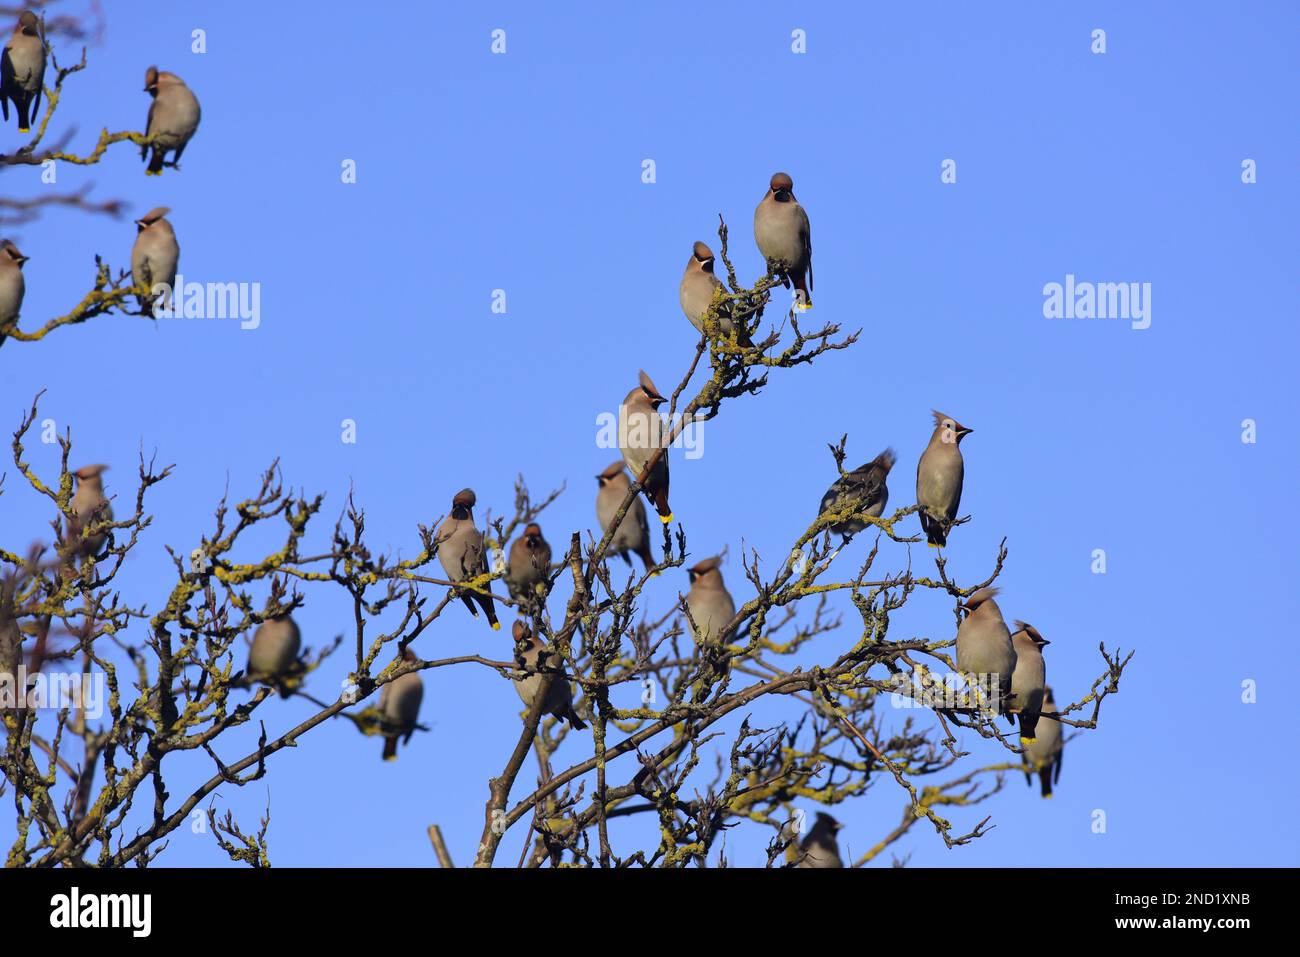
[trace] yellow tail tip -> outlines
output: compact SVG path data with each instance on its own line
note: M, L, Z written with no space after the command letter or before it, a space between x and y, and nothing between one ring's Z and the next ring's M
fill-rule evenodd
M938 549L939 547L937 544L932 542L928 542L926 547Z
M797 304L796 307L799 311L803 311L805 312L811 310L812 306L811 301L807 301L809 302Z
M1054 795L1050 793L1048 794L1042 795L1043 799L1051 799Z
M1031 744L1036 741L1036 737L1027 737L1022 735L1020 738L1021 744Z
M391 755L385 755L383 758L384 761L389 762L393 762L397 760L397 754L393 754Z
M663 524L668 524L672 522L674 517L672 513L670 513L666 516L660 516L660 519Z
M499 622L491 622L491 626L493 630L500 630L501 626Z
M26 133L30 132L30 127L19 127L18 132L21 133Z

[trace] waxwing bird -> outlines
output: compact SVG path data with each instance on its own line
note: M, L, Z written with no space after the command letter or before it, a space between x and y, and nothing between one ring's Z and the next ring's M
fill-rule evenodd
M68 522L67 541L79 557L98 555L106 539L106 531L88 533L90 528L113 521L113 510L103 491L102 473L110 467L103 464L84 466L75 472L76 490L70 504L72 514Z
M998 588L988 587L975 592L960 606L964 615L956 639L956 660L958 669L962 674L980 677L980 686L988 696L997 693L996 710L1000 715L1006 712L1016 660L1016 654L1008 627L994 598L999 592Z
M929 442L918 463L917 476L917 503L920 507L919 517L929 545L934 548L946 546L946 538L959 509L964 477L964 464L960 446L961 440L973 431L940 412L934 410L935 427Z
M165 217L171 210L167 207L157 207L135 222L138 230L131 256L132 277L135 285L151 290L158 284L165 284L172 293L169 299L174 302L175 292L174 287L180 251L172 225ZM155 296L148 294L137 297L141 308L151 314Z
M538 600L538 588L544 588L549 576L552 553L550 545L544 539L539 525L530 522L522 536L513 542L509 550L505 580L510 596L515 599L530 604Z
M586 726L574 707L572 691L568 676L564 671L558 654L547 649L524 622L516 621L513 627L516 661L520 667L513 679L517 693L527 708L531 709L548 673L552 675L541 712L559 720L566 720L574 730L584 730Z
M1042 648L1050 643L1031 625L1017 619L1015 624L1017 630L1011 635L1016 658L1011 685L1011 706L1018 712L1022 745L1034 740L1042 707L1045 684L1045 664Z
M709 246L697 240L694 244L692 255L688 260L679 289L679 297L683 312L694 327L701 333L707 332L704 320L716 291L726 289L714 273L715 259ZM738 328L729 315L725 314L725 304L721 304L717 313L718 329L725 335L731 335ZM739 343L746 347L753 345L742 326L739 330Z
M472 489L466 488L457 493L453 499L451 514L438 529L436 535L438 558L449 580L458 583L485 574L488 570L482 533L475 526L472 511L477 499ZM488 594L461 592L460 598L474 617L478 617L475 601L482 608L492 629L500 630L490 588L484 585Z
M145 89L152 98L146 125L146 135L151 141L140 148L142 161L152 148L152 156L146 171L147 175L161 175L165 157L168 152L173 152L171 166L176 169L184 149L200 124L201 112L197 99L181 78L172 73L158 70L156 66L150 66L146 72Z
M252 679L274 683L292 673L295 669L301 645L301 635L299 627L290 615L284 614L269 618L260 624L255 631L249 652L247 672Z
M830 487L821 500L819 515L830 511L839 512L851 507L855 512L878 518L882 515L888 501L889 494L886 479L896 460L893 449L887 448L871 461L842 476ZM866 523L856 518L830 525L830 529L847 539L866 527Z
M650 536L645 508L640 498L634 498L612 538L606 553L621 556L627 564L631 565L630 553L635 554L641 559L647 572L653 567L654 562L650 549ZM597 515L603 537L608 530L631 485L623 460L612 462L602 473L596 476L599 486L596 502Z
M838 845L837 836L843 825L830 815L824 812L818 812L816 821L800 844L801 858L794 866L798 868L844 868Z
M811 309L812 269L812 251L809 220L806 212L794 197L792 177L779 171L771 177L769 189L755 211L754 228L756 242L770 269L781 278L783 285L788 289L793 281L797 296L797 306L801 309Z
M1040 720L1034 740L1024 745L1025 759L1031 770L1026 771L1026 783L1032 785L1031 771L1038 774L1040 781L1040 790L1042 798L1051 798L1053 794L1053 785L1059 782L1063 753L1063 729L1059 720L1047 716L1057 714L1057 707L1050 687L1044 687L1042 710L1044 717Z
M411 671L396 678L382 686L379 703L381 732L384 738L382 756L384 761L393 761L397 759L398 739L402 739L403 746L408 744L415 728L423 696L423 683L418 671ZM415 654L408 649L403 652L400 660L408 663L417 660Z
M0 345L5 340L5 329L16 323L19 317L25 293L25 282L22 267L29 257L22 255L17 246L10 240L5 240L0 243Z
M12 100L17 114L18 133L30 132L30 124L39 110L45 67L45 47L37 18L32 11L23 11L20 15L13 35L6 44L0 57L0 102L5 122L9 119L8 105Z
M657 409L666 401L645 372L640 371L639 385L628 393L620 407L618 423L620 448L626 463L634 478L639 478L654 454L662 449L657 461L644 481L642 489L647 499L653 503L662 523L672 522L673 516L669 503L669 470L664 423Z
M731 636L725 630L735 616L736 608L734 600L726 588L720 570L722 556L714 556L698 563L688 570L691 585L686 598L686 603L695 626L694 638L698 644L725 642Z

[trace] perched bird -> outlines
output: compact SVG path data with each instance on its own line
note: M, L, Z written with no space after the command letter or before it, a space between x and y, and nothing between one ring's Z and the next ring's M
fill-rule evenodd
M724 631L735 615L736 609L735 602L725 586L720 570L721 555L701 561L688 570L691 585L686 598L686 603L695 626L695 641L700 644L725 642L731 636Z
M8 105L12 100L17 113L18 133L30 132L30 124L39 110L45 67L45 47L36 15L30 11L23 11L20 15L13 35L6 44L0 57L0 102L5 122L9 119Z
M661 521L666 524L672 521L673 515L669 503L669 468L663 421L657 409L666 400L658 391L646 373L641 371L639 377L639 385L628 393L619 409L618 429L620 449L626 463L634 478L639 478L654 453L660 449L664 450L642 485L646 498L653 503Z
M408 744L415 728L423 696L423 682L417 670L402 675L384 685L381 690L379 702L381 732L384 738L382 755L384 761L393 761L397 759L398 738L402 739L402 744ZM411 662L417 660L414 653L407 649L401 655L402 662Z
M523 535L512 543L509 552L505 580L510 596L515 599L531 603L537 600L537 588L545 584L549 573L552 554L550 545L544 539L539 525L531 522L526 528Z
M526 707L531 709L548 672L552 676L542 709L542 714L549 714L559 720L566 720L574 730L583 730L587 728L574 707L571 686L558 655L547 649L524 622L516 621L513 627L516 661L520 666L513 679L516 690Z
M797 305L800 309L811 309L812 269L811 258L812 252L809 220L806 212L794 197L792 178L787 174L779 171L771 177L769 190L755 210L754 229L756 242L770 269L774 269L787 289L793 281L798 300Z
M934 411L935 428L929 442L918 463L917 474L917 503L920 507L919 517L930 547L945 547L948 532L957 515L963 487L964 465L959 445L961 440L973 431L940 412Z
M83 557L98 555L106 539L106 532L102 531L86 534L91 526L111 522L113 518L113 510L103 491L102 474L110 466L98 464L83 467L75 472L76 490L70 504L72 514L68 521L67 542L77 556Z
M176 167L185 148L199 125L201 112L197 99L181 78L172 73L158 70L156 66L150 66L146 73L145 90L152 98L146 125L146 136L152 141L140 147L142 161L152 148L152 156L146 171L148 175L161 175L167 152L174 151L170 165Z
M612 538L608 550L608 554L621 556L627 564L631 565L630 553L638 554L647 572L654 564L649 543L649 531L645 507L639 498L634 498ZM607 531L630 488L631 482L622 460L612 463L596 477L599 483L596 505L597 516L603 536Z
M698 331L705 332L704 318L712 301L716 290L725 289L714 273L715 260L714 255L708 245L697 240L694 244L692 256L688 260L679 289L679 296L682 309L687 318ZM719 330L725 335L729 335L738 328L720 305L717 315ZM739 331L739 343L747 347L752 344L743 327Z
M301 644L300 628L289 614L270 617L256 628L249 652L247 671L250 679L274 683L287 676L295 669Z
M1059 782L1063 753L1063 727L1058 719L1044 716L1039 724L1036 737L1024 746L1025 761L1039 777L1042 798L1052 798L1053 784ZM1057 707L1050 687L1045 687L1041 709L1045 715L1057 714ZM1026 771L1026 784L1032 784L1031 771Z
M25 293L25 281L22 270L23 264L28 260L11 240L0 241L0 345L4 341L6 328L14 324L19 317Z
M1022 744L1034 741L1042 707L1045 684L1045 663L1041 648L1050 643L1030 624L1017 620L1015 624L1017 629L1011 636L1016 656L1016 660L1011 683L1012 707L1018 712Z
M995 710L1000 714L1006 714L1012 678L1016 665L1016 654L1008 627L994 598L999 592L998 588L989 587L977 591L968 597L961 607L966 614L959 627L956 639L956 656L957 668L961 673L980 677L980 687L991 696L996 688L997 697Z
M896 460L895 452L888 447L874 459L836 480L824 495L820 505L819 515L831 511L838 512L851 507L854 511L877 518L881 516L887 504L889 495L886 479ZM855 518L831 525L831 530L847 538L866 528L866 523Z
M801 858L794 866L798 868L844 868L838 845L837 836L843 825L826 812L818 812L816 821L800 844Z
M451 514L438 529L436 535L438 559L450 581L457 583L486 573L488 569L482 534L474 524L472 510L477 500L472 489L466 488L457 493L453 499ZM500 629L490 589L485 584L487 594L464 592L460 594L461 599L474 617L478 617L475 601L481 606L493 631Z
M180 251L172 225L165 217L171 210L167 207L158 207L151 210L136 222L138 230L131 256L132 275L134 284L150 290L150 294L139 296L138 300L142 309L151 313L154 300L152 291L157 284L165 284L171 292L165 305L170 305L175 295L174 285L177 271Z

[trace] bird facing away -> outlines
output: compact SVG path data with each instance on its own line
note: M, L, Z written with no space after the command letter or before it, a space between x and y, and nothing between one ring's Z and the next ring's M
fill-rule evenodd
M106 539L106 531L90 532L91 527L113 521L113 511L103 491L102 473L110 466L98 464L83 467L73 473L76 480L76 490L70 504L72 514L68 522L67 541L74 553L80 557L98 555Z
M19 317L25 293L25 281L21 267L29 259L21 253L16 245L10 240L5 240L0 243L0 344L4 342L6 328L15 323Z
M37 17L30 11L23 11L20 15L13 35L6 44L0 57L0 102L5 122L9 119L8 103L13 102L17 114L18 132L29 133L31 122L39 111L45 65L45 45L40 33Z
M961 607L965 615L959 627L956 639L956 658L958 670L965 675L979 676L981 687L986 695L998 694L994 709L1000 714L1006 713L1016 659L1016 655L1009 630L994 598L999 592L997 588L988 587L972 593Z
M477 500L472 489L466 488L457 493L453 499L451 515L441 524L436 533L436 545L439 561L449 580L458 583L486 573L488 569L482 533L475 526L472 510ZM489 587L485 585L486 594L466 592L460 594L461 599L474 617L478 617L475 601L482 608L492 629L499 630L500 626Z
M513 542L509 550L505 580L510 596L519 601L529 604L538 601L538 587L544 588L549 574L552 554L551 548L544 538L539 525L531 522L525 529L524 534Z
M694 243L692 254L687 263L679 289L680 304L685 315L698 332L705 333L705 316L717 290L726 290L714 273L715 261L714 255L707 244L698 241ZM738 328L726 311L726 303L721 303L716 314L719 331L724 335L731 335ZM744 330L740 328L738 342L747 347L752 344Z
M724 631L735 615L736 609L735 602L725 586L720 570L721 555L701 561L688 570L691 585L686 598L686 603L695 626L694 638L698 644L726 642L731 635Z
M797 307L805 310L811 308L812 270L812 250L809 220L806 212L794 197L792 177L779 171L771 177L769 189L755 211L754 228L756 242L762 255L787 289L793 283L797 297Z
M887 448L871 461L837 479L824 495L820 505L819 515L832 511L838 512L850 508L859 513L878 518L882 515L888 501L889 492L885 481L897 458L892 448ZM831 530L847 538L862 530L867 524L859 519L853 518L830 526Z
M249 654L247 670L250 678L273 684L290 674L295 668L301 644L300 628L290 615L285 614L266 619L255 631Z
M574 707L571 685L558 655L547 649L524 622L516 621L513 627L516 661L520 666L513 679L516 691L526 707L531 709L548 673L552 676L542 707L542 713L551 715L558 720L566 720L574 730L584 730L586 726Z
M929 545L933 547L943 547L952 522L956 519L962 493L964 474L964 461L959 447L962 439L973 431L940 412L934 410L935 427L929 442L918 463L917 476L917 503L920 507L919 517Z
M1022 621L1015 621L1016 631L1011 635L1016 658L1011 687L1011 705L1018 712L1022 744L1034 740L1042 707L1046 674L1042 648L1050 643L1031 625Z
M1044 717L1040 720L1035 739L1024 746L1024 754L1027 765L1039 776L1041 796L1050 799L1053 794L1053 785L1059 782L1063 753L1063 729L1059 719ZM1041 711L1046 715L1058 713L1051 687L1045 687ZM1026 770L1026 784L1032 784L1031 771Z
M201 112L197 99L181 78L172 73L158 70L156 66L150 66L146 72L145 91L153 98L146 121L146 136L152 141L140 147L142 161L152 148L152 154L146 171L147 175L161 175L165 157L168 152L173 152L170 165L176 169L183 151L199 125Z
M800 844L801 858L794 866L798 868L844 868L838 845L837 836L843 825L826 812L818 812L816 821Z
M138 230L131 256L132 275L134 284L150 290L150 294L139 296L138 300L142 309L151 313L154 300L152 290L158 284L164 284L172 291L169 300L174 301L175 294L174 285L177 272L180 251L172 225L165 217L171 210L167 207L156 207L136 222Z
M423 682L417 670L402 675L384 685L381 690L379 703L381 732L384 738L382 756L384 761L393 761L397 759L398 739L402 739L403 746L408 744L415 728L423 696ZM407 649L402 654L400 661L411 662L417 660L414 653Z
M630 567L631 563L629 553L635 554L642 560L645 570L649 571L655 563L650 550L650 537L645 507L639 497L632 500L607 549L607 554L620 556ZM602 536L607 532L618 510L629 491L631 484L623 460L612 462L597 478L599 485L596 501L596 510Z
M659 393L647 373L640 371L639 385L628 393L619 409L618 425L620 449L627 465L634 478L639 478L654 454L662 448L662 453L644 481L642 489L647 499L653 503L662 523L667 524L672 521L673 515L669 503L669 470L664 423L657 409L667 400Z

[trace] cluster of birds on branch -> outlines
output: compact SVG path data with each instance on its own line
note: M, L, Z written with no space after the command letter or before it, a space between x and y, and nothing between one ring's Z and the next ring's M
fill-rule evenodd
M1018 620L1012 633L995 599L998 589L984 588L965 599L956 641L957 670L986 681L994 711L1018 722L1026 762L1039 774L1042 795L1049 798L1062 761L1061 723L1039 717L1056 711L1041 649L1049 643L1033 626ZM621 457L597 475L596 513L603 534L608 534L635 480L665 526L674 519L669 500L669 432L658 409L667 401L644 370L619 407L618 434ZM809 215L795 197L792 177L778 171L754 213L754 239L772 274L793 291L795 309L810 310L813 281ZM931 547L944 547L957 518L965 472L960 442L973 431L936 410L932 435L917 464L916 499L921 526ZM488 574L486 540L474 521L475 493L466 487L453 497L450 514L436 531L437 558L461 601L476 619L481 610L493 630L501 629L490 586L458 587ZM158 176L166 164L175 167L200 121L199 101L178 76L150 66L144 87L152 99L141 156L153 155L145 172ZM519 669L512 677L521 700L530 709L545 687L542 711L580 731L585 727L559 656L521 618L511 627ZM890 448L836 480L821 499L819 514L849 515L828 527L847 540L883 514L889 498L887 479L898 457ZM14 105L20 132L27 132L40 104L46 49L35 14L24 10L0 62L0 106ZM732 337L742 348L753 348L748 328L729 313L710 246L695 241L679 287L680 308L698 332ZM139 219L130 265L142 308L151 310L157 284L174 285L181 252L166 207L156 207ZM720 554L690 566L686 607L698 644L726 642L737 605L723 582ZM265 619L253 633L246 672L248 680L281 686L303 670L301 630L289 613ZM502 575L510 595L525 615L545 601L553 552L534 521L509 548ZM113 512L102 485L103 464L78 469L67 538L73 555L98 556ZM408 742L417 724L424 689L419 673L410 670L382 686L379 705L384 760L395 760L399 741ZM607 552L630 564L633 554L654 574L646 507L634 497L611 536ZM18 318L25 290L22 267L27 260L11 240L0 241L0 333ZM823 812L801 843L800 867L842 867L836 837L841 825ZM402 663L417 660L408 648L398 657Z
M150 157L145 174L160 176L165 165L178 169L179 159L200 123L201 111L197 98L178 75L150 66L146 71L144 91L151 96L145 131L146 141L141 147L141 160ZM30 122L39 109L46 62L46 47L36 15L30 11L21 12L14 32L0 55L0 103L6 123L9 118L9 104L14 104L20 134L30 132ZM173 287L179 261L179 247L171 224L165 217L170 210L159 206L136 221L138 233L131 257L132 284L147 291L138 297L141 308L151 315L155 297L151 291L159 284ZM0 344L5 339L5 329L18 321L26 290L22 267L28 260L11 240L0 241Z

